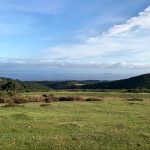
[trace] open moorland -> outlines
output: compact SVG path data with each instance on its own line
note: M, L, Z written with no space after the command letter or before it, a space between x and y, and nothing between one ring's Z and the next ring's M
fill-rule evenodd
M150 93L130 93L108 92L83 92L53 91L45 93L38 92L14 94L10 93L6 95L1 96L0 113L0 149L3 150L67 150L137 150L149 150L150 148Z

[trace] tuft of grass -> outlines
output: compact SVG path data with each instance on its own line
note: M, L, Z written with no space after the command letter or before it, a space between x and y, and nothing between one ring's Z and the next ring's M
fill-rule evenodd
M24 105L20 105L13 103L10 103L6 104L0 107L4 108L17 107L24 107Z
M44 107L48 107L52 105L50 104L42 104L39 106Z
M125 100L130 101L141 101L141 102L145 100L141 98L129 98Z

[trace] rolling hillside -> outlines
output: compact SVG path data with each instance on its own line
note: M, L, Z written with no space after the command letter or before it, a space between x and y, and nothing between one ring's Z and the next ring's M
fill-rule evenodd
M113 81L101 82L93 84L84 85L80 88L87 89L150 89L150 74L146 74L142 75L134 77L127 79Z
M25 81L15 80L8 78L4 78L0 77L0 91L19 91L23 92L38 91L47 91L48 89L48 87L42 85L32 81Z
M81 81L33 81L25 81L15 80L8 78L0 78L0 90L3 91L13 91L11 90L27 92L34 91L47 91L50 89L112 89L150 89L150 74L145 74L143 75L142 75L134 77L127 79L112 81L107 81L89 80Z

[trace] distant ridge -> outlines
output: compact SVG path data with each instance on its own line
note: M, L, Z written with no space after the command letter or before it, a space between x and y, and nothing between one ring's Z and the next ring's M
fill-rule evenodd
M101 82L93 84L84 85L80 88L87 89L150 89L150 73L146 74L145 74L129 78L129 79L118 80L114 81Z
M110 90L117 89L150 89L150 73L148 74L141 75L126 79L111 81L105 81L91 80L75 81L77 80L67 81L26 81L15 80L8 78L4 78L0 77L0 91L20 91L24 92L41 91L47 91L50 89L112 89Z

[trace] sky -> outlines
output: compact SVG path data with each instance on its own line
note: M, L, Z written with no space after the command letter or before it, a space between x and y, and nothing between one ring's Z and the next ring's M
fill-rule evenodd
M10 77L25 80L49 80L94 79L107 80L125 78L131 76L150 72L150 4L150 0L71 0L0 0L0 76Z

